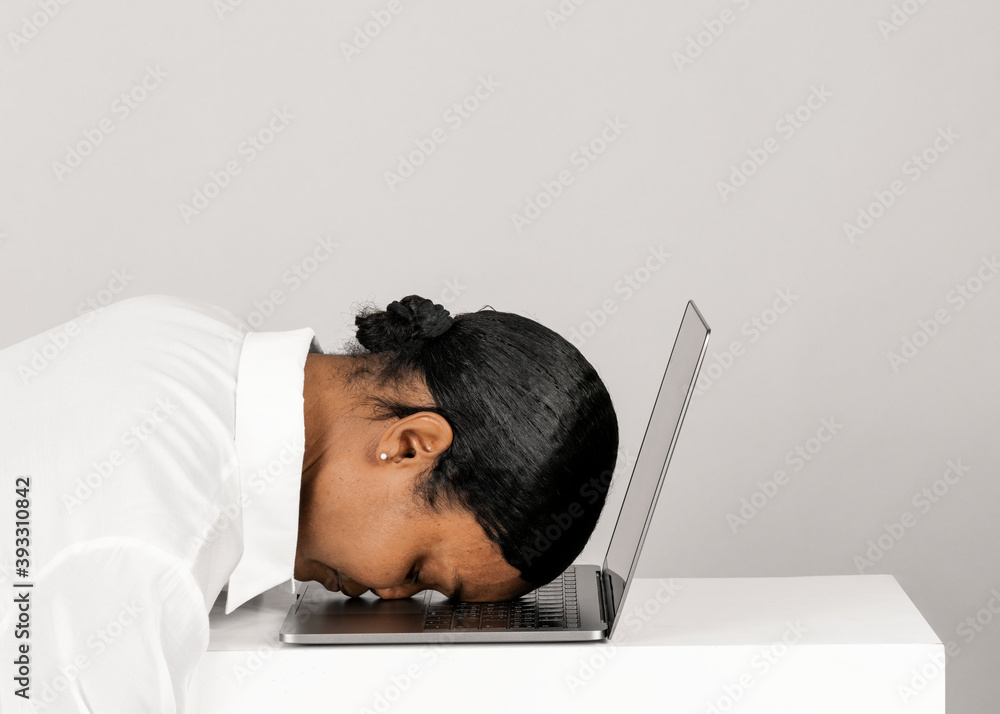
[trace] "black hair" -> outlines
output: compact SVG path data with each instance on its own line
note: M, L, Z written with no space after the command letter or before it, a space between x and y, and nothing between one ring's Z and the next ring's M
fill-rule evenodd
M567 568L583 549L600 515L618 454L618 422L611 398L595 369L574 345L552 330L525 316L486 308L453 316L443 307L415 294L390 303L384 311L370 304L358 310L356 342L348 343L345 351L359 359L354 376L366 376L375 388L370 398L375 419L401 418L422 411L434 412L448 420L453 432L453 441L424 476L417 490L432 509L444 502L467 508L525 581L536 587L546 584ZM424 380L434 404L412 404L398 397L414 379Z

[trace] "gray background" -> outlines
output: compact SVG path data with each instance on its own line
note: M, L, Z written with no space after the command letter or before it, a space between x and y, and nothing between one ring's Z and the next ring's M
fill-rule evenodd
M220 303L263 331L312 326L328 351L353 334L351 317L359 302L422 294L459 313L487 305L531 316L576 341L602 375L617 405L626 467L636 452L685 300L694 298L714 328L701 389L694 402L651 531L640 577L893 573L942 639L956 643L947 665L949 712L987 712L999 696L1000 627L986 607L999 587L996 465L1000 284L989 265L997 250L999 5L983 0L793 2L789 0L686 2L457 2L231 3L13 0L0 8L0 206L1 346L13 343L74 317L83 305L151 293L175 294ZM391 187L385 175L435 133L446 138L401 182ZM528 226L512 219L562 173L572 179ZM240 169L196 216L182 212L228 165ZM895 184L897 193L863 234L844 230ZM611 530L606 518L582 559L599 562ZM870 566L859 561L881 535L889 550ZM734 191L719 191L746 160L746 182ZM392 19L358 50L374 14ZM812 441L826 418L841 425L827 442ZM906 363L888 357L923 330ZM273 135L267 126L276 109L292 117ZM448 108L465 100L469 108L459 127ZM944 481L949 461L962 463L963 476ZM254 134L263 142L255 156L241 143ZM789 478L775 490L766 484L780 468ZM988 624L960 629L977 612ZM787 455L811 447L807 463ZM314 254L323 237L337 247ZM762 505L752 514L740 499Z

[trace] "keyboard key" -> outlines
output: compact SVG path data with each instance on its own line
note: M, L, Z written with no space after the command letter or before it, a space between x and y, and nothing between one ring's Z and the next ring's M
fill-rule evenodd
M454 605L440 602L429 608L424 630L456 629L463 630L523 630L540 628L549 629L567 628L578 629L580 620L576 594L576 579L575 572L564 573L548 584L513 601L489 603L461 603Z

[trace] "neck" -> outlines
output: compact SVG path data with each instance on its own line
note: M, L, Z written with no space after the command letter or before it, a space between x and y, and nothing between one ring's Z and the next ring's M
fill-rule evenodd
M305 444L302 472L303 488L309 484L330 454L332 445L338 443L337 435L338 425L343 424L342 417L353 407L344 368L349 365L351 358L344 355L330 355L311 353L306 358L303 389L304 409Z

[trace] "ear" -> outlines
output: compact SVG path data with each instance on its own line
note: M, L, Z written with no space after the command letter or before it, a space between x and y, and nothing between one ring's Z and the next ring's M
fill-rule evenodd
M452 445L453 431L448 420L434 412L423 411L408 416L401 419L388 428L376 446L375 461L379 463L398 464L418 467L421 471L431 466L440 454ZM381 453L387 453L387 459L383 461L380 457Z

